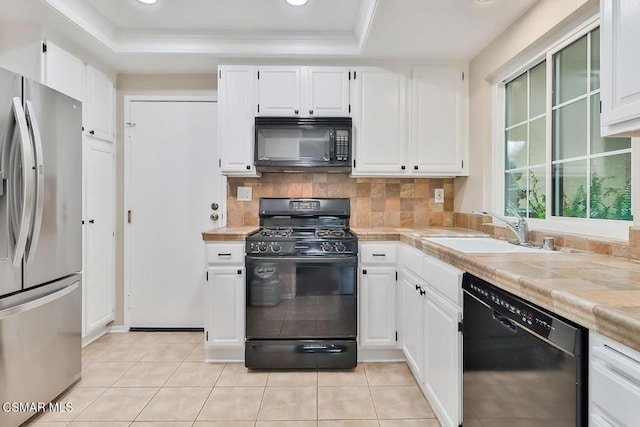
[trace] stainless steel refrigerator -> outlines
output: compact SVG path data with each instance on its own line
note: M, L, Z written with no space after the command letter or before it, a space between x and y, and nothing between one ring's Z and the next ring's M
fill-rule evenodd
M34 415L33 408L19 403L48 403L81 377L81 296L82 222L81 102L12 72L0 68L0 403L0 426L18 425Z

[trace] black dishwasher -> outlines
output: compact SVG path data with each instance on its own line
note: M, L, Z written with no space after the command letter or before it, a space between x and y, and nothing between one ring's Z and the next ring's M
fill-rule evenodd
M465 274L463 280L464 301L463 362L463 425L479 425L508 426L517 425L553 427L582 426L587 424L587 329L551 313L470 274Z

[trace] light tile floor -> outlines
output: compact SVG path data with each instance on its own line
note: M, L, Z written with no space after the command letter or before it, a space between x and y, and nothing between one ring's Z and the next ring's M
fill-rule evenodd
M43 413L28 424L37 427L88 426L99 427L314 427L340 426L367 427L439 427L438 422L405 363L364 363L349 371L250 371L239 363L206 363L202 333L136 332L123 334L108 334L83 349L83 368L81 381L59 398L59 402L72 404L72 412Z

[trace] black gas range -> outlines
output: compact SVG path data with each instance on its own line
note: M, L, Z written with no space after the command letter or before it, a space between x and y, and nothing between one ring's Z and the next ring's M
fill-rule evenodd
M261 198L259 207L260 230L246 238L246 253L255 256L299 256L303 257L312 256L350 256L357 255L358 246L357 239L349 229L350 205L349 199L338 198L324 199L299 199Z
M274 369L309 368L354 368L357 362L357 288L356 284L358 240L349 229L350 200L341 198L292 199L274 198L261 198L259 206L260 230L246 238L247 297L245 363L248 368Z

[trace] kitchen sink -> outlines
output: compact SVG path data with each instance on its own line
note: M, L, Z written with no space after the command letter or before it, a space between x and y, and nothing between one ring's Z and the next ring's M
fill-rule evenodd
M513 244L506 241L485 237L425 237L423 240L434 243L465 253L527 253L536 252L541 253L542 249L534 247L526 247Z

